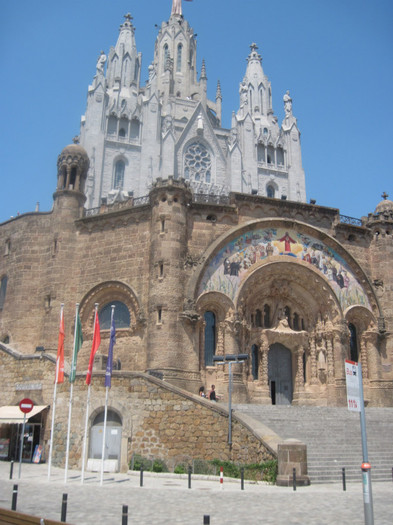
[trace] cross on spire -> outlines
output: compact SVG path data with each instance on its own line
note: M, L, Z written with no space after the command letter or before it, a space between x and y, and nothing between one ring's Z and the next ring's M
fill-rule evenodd
M380 196L385 200L390 196L384 191L382 195Z
M130 13L128 13L124 15L125 20L130 23L132 22L133 18Z

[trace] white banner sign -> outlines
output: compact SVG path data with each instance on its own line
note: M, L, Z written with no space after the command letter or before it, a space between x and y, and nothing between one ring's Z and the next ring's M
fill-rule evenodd
M346 382L347 394L348 410L357 412L361 412L360 401L359 368L358 363L349 360L345 360L345 368Z

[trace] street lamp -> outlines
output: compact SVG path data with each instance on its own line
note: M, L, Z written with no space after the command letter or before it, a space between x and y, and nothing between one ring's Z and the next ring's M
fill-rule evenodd
M224 356L213 356L213 362L217 364L221 364L223 365L228 364L229 379L228 396L229 423L228 434L228 443L231 448L232 444L232 363L241 363L245 362L248 358L248 354L229 354Z

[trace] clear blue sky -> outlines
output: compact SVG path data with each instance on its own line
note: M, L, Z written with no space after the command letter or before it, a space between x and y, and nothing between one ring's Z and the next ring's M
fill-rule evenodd
M339 208L342 214L359 218L374 210L385 190L393 201L393 177L391 161L393 150L393 102L389 99L393 83L393 0L194 0L183 4L184 15L198 35L198 68L206 60L209 98L214 98L217 80L221 81L223 100L223 125L230 126L231 111L239 109L238 87L244 75L250 44L255 41L263 58L263 68L272 84L273 108L281 123L283 116L282 94L289 88L293 101L293 110L302 133L303 164L306 174L307 197L316 199L318 204ZM57 156L79 131L80 117L85 111L87 89L95 73L95 64L101 50L108 51L116 42L123 15L130 11L135 20L137 50L142 52L143 82L147 79L147 66L152 62L157 26L170 15L171 0L40 0L36 1L19 0L1 2L0 39L2 58L0 69L0 148L1 154L0 223L15 214L33 211L38 200L42 212L52 209L52 195L56 186Z

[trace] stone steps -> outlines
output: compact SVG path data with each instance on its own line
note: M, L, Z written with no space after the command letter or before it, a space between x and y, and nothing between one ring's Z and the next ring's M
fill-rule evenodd
M235 410L254 418L270 428L283 439L293 438L298 439L307 445L308 473L312 483L342 482L342 469L344 466L347 482L362 481L361 469L362 457L362 450L359 414L348 411L346 407L304 407L294 406L248 405L233 405ZM393 408L366 408L366 426L368 450L368 457L372 467L371 476L373 481L392 481L393 455Z

